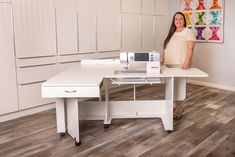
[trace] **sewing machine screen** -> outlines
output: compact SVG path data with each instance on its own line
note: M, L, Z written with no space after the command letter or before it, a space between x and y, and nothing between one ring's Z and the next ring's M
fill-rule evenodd
M149 54L147 53L135 53L134 56L134 61L149 61Z

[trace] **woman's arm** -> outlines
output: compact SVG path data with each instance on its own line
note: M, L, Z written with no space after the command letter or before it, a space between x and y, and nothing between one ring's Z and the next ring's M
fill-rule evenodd
M183 63L180 67L182 69L186 70L190 68L190 62L192 58L194 46L195 45L195 41L187 41L187 53L185 59Z
M161 54L160 64L163 65L165 61L165 51L163 49L163 52Z

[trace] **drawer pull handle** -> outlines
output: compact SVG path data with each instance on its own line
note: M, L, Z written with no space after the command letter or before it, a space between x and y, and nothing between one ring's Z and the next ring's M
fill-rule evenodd
M67 93L74 93L78 91L76 90L70 91L66 90L64 91Z

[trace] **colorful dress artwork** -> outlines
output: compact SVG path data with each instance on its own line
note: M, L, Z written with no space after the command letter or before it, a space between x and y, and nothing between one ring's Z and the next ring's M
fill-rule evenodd
M195 25L206 25L205 20L204 22L204 17L206 14L206 12L196 12L196 15L197 19Z
M205 10L206 9L204 5L204 0L198 0L198 8L197 6L196 10Z
M192 0L184 0L185 4L184 11L192 11L193 9L191 7Z
M196 38L198 42L213 42L222 43L224 39L223 34L223 26L224 20L223 22L224 4L224 0L181 0L181 9L185 15L187 27L188 27L194 31L196 35Z
M191 26L193 23L191 20L192 12L186 12L184 13L186 20L186 22L187 26Z

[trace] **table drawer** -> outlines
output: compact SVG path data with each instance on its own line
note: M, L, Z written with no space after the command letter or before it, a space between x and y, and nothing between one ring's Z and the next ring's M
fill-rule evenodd
M67 97L99 97L100 95L100 91L99 86L85 87L48 87L42 86L42 97L50 98Z

